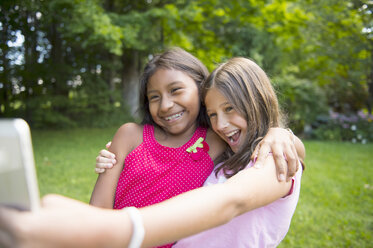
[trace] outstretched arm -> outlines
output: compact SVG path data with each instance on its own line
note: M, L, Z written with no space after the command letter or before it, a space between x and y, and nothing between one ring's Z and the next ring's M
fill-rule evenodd
M250 210L263 206L284 196L289 192L292 182L278 182L276 175L276 171L273 158L269 155L260 169L251 168L241 171L223 184L219 184L193 190L161 203L141 209L146 234L142 247L154 246L171 242L228 222L232 218ZM7 243L23 245L27 247L75 247L124 247L128 244L132 230L132 226L126 211L100 209L65 198L54 196L44 199L44 206L39 213L21 213L0 208L0 242L4 247Z
M242 171L232 177L223 184L212 185L187 192L164 202L140 210L142 214L146 231L144 242L144 247L158 245L171 242L226 223L233 218L246 212L266 205L288 194L293 182L278 181L276 175L276 170L272 156L268 156L260 169L250 168Z
M0 207L0 247L9 248L19 247L22 248L63 248L67 247L72 248L127 247L131 234L131 227L128 215L123 211L118 211L93 207L89 205L66 197L55 195L48 195L42 199L42 207L39 211L33 212L20 212L12 209L8 209Z

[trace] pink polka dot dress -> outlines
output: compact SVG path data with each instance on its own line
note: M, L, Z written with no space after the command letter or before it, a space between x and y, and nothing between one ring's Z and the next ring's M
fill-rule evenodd
M139 207L143 207L160 202L182 193L196 188L201 187L214 168L214 164L208 153L209 147L205 140L207 128L198 127L193 136L187 143L180 147L176 148L167 147L162 145L157 142L154 136L154 126L146 124L143 129L143 142L125 157L124 167L118 181L115 198L114 209L120 209L131 206ZM171 247L171 244L161 247Z

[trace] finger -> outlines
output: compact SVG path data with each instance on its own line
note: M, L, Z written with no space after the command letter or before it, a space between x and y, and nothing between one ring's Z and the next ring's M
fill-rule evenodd
M293 154L295 154L296 163L296 167L295 174L298 170L299 168L299 157L295 146L291 146L293 151Z
M110 147L112 142L110 141L106 144L106 148L109 149L109 147Z
M107 170L103 168L95 168L95 173L100 174L105 172Z
M251 160L253 160L258 156L258 152L260 148L261 144L261 142L259 142L255 148L251 156Z
M96 157L96 168L102 168L104 169L111 168L116 164L116 160L115 159L111 159L106 157L103 157L100 155Z
M96 163L111 163L116 162L115 159L110 158L102 156L103 155L98 155L96 158Z
M283 150L281 145L277 144L272 146L272 151L276 167L277 175L279 181L284 181L286 177L285 178L287 165L284 155Z
M295 174L297 170L297 163L296 154L294 154L294 150L293 150L291 145L288 144L285 149L284 153L286 157L287 161L287 181L289 181Z
M108 151L109 150L102 149L104 150L101 150L99 154L100 156L112 159L115 159L115 154Z
M113 163L109 162L109 163L98 162L97 164L96 162L96 168L103 169L111 169L113 167Z
M254 165L255 168L259 168L263 165L266 158L270 152L271 150L271 148L269 144L270 143L264 142L263 141L258 149L258 155Z

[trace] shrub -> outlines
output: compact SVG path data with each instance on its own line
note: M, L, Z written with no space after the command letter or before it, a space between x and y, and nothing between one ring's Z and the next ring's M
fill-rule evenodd
M365 112L361 110L356 113L345 114L329 111L329 115L325 116L319 116L318 121L313 124L311 134L313 138L325 140L345 141L349 141L353 143L360 143L364 144L373 141L373 115Z
M288 75L279 77L273 79L275 89L276 89L280 104L287 116L289 125L296 133L303 133L305 128L317 120L317 117L327 112L327 106L325 94L317 85L310 81L305 79L300 79L288 73Z

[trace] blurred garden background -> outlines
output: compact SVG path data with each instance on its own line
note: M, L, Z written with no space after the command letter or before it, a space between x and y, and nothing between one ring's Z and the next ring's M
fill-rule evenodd
M289 127L305 142L307 154L300 201L289 232L281 247L373 247L373 111L373 0L274 0L270 1L238 0L177 0L173 1L145 0L132 1L124 0L0 0L0 118L24 118L31 127L41 194L59 193L87 202L96 179L93 169L98 152L111 139L119 125L125 122L138 120L138 80L144 65L155 54L173 46L179 46L195 55L207 65L210 71L218 64L233 56L249 57L256 61L270 76L278 94L282 107L287 114Z

